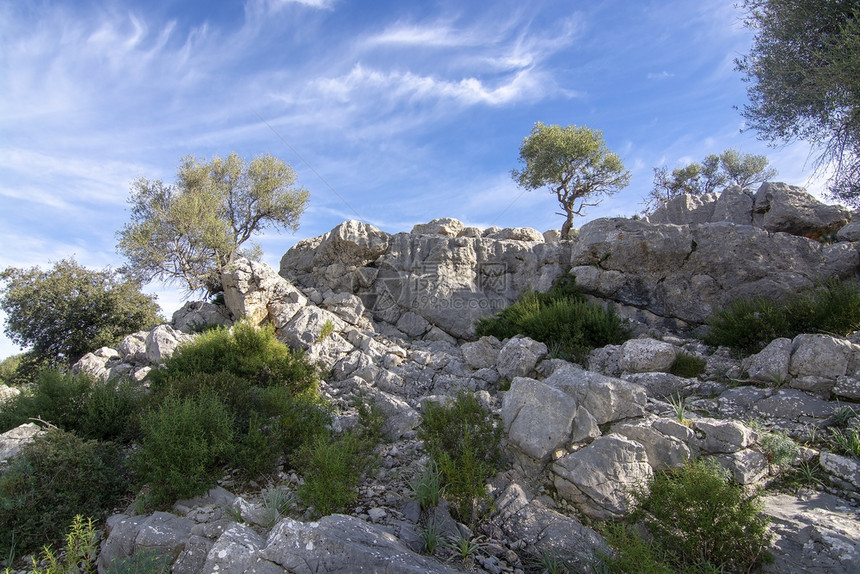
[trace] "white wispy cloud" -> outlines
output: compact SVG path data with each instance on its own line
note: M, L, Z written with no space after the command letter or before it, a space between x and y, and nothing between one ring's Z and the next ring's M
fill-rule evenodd
M665 71L648 73L646 77L649 80L661 80L670 78L674 77L674 74L664 70Z
M544 97L550 78L545 73L532 69L525 69L505 77L492 86L475 77L469 77L458 80L451 80L408 72L378 70L358 64L348 73L339 77L319 79L313 82L322 97L349 103L358 96L381 98L385 100L403 101L438 100L452 100L465 105L485 104L493 106Z

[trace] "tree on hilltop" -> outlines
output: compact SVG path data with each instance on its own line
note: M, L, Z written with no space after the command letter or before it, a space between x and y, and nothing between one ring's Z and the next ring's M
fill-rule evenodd
M299 219L307 204L309 192L296 186L296 173L289 165L268 154L256 158L247 163L234 152L226 158L214 157L211 162L200 161L192 156L183 157L175 185L166 185L160 180L150 181L142 177L133 183L131 197L131 222L126 224L118 234L118 251L128 259L127 272L143 281L157 279L180 282L189 293L202 292L211 295L220 291L220 275L223 268L241 256L259 257L259 246L249 251L240 248L255 235L268 227L282 226L294 231L298 228Z
M758 183L763 183L772 179L778 173L769 164L767 157L763 155L748 154L729 149L720 154L710 154L700 163L694 162L684 167L674 169L670 174L666 166L654 168L653 188L646 198L645 213L650 213L670 200L683 194L698 195L715 192L719 189L731 185L739 185L742 189L747 189Z
M547 125L537 122L520 147L518 160L525 165L522 170L512 170L512 176L519 186L529 190L546 187L555 194L566 218L561 230L562 237L567 237L572 229L574 215L583 215L584 207L597 205L599 201L587 203L588 199L603 195L610 195L624 188L629 183L630 172L625 169L619 156L609 151L606 146L601 132L584 127L570 125L564 128L557 125Z

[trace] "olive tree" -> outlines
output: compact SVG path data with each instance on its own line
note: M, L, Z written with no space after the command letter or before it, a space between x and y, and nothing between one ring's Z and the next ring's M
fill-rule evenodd
M37 267L26 269L10 267L0 272L0 306L6 314L5 333L14 343L32 348L27 354L28 360L44 364L72 364L85 354L103 346L116 346L126 334L150 328L162 322L155 297L140 293L139 284L111 269L91 270L79 265L73 258L57 262L51 269L44 271Z
M295 231L308 200L309 192L296 186L297 175L290 166L267 153L248 162L232 152L227 158L214 157L209 163L190 156L183 158L173 185L141 178L133 182L130 200L131 219L118 234L118 251L129 259L125 271L144 281L156 279L178 282L186 288L188 293L201 292L211 295L220 290L220 275L223 268L242 255L259 256L259 247L252 251L242 250L242 246L256 234L269 227L282 227Z
M629 183L630 172L625 169L619 156L609 151L600 132L586 127L549 125L537 122L520 147L519 160L525 166L520 170L512 170L512 176L519 186L529 190L547 187L557 198L566 218L561 230L562 237L567 237L572 229L574 216L583 215L584 207L597 205L599 200L591 203L587 201L602 195L610 195L624 188Z
M750 128L757 131L760 138L775 144L804 140L811 143L817 154L816 168L834 168L831 195L860 206L860 0L745 0L741 6L745 13L744 22L755 34L750 52L736 60L736 69L744 74L749 100L742 113Z
M646 198L645 212L649 213L681 194L698 195L715 192L728 185L738 185L745 190L757 183L762 183L771 179L777 174L776 170L769 166L767 156L743 153L730 149L720 154L709 154L701 163L693 162L681 168L676 168L670 174L667 167L654 168L653 188Z

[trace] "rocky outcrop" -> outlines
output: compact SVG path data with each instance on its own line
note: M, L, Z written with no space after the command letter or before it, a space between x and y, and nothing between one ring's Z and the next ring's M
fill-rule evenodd
M860 255L846 231L835 244L825 245L815 239L832 236L850 221L850 213L842 207L823 205L800 188L778 183L765 183L754 193L730 187L719 195L679 196L646 219L598 219L585 224L572 241L546 241L541 233L527 228L489 229L480 234L456 220L442 219L415 226L411 233L388 234L368 224L349 220L325 235L300 242L282 257L280 273L301 288L357 295L374 320L412 338L425 338L433 326L458 339L470 339L476 319L499 311L527 289L544 290L569 267L578 284L589 294L612 304L625 315L653 327L678 329L702 324L712 312L741 297L762 296L775 299L828 278L857 277Z
M300 242L283 257L280 274L263 264L240 259L225 271L223 281L230 318L274 325L278 338L328 368L319 389L337 411L331 428L336 433L356 425L355 401L374 402L384 414L387 443L378 448L380 464L367 475L351 513L314 520L270 514L260 493L250 489L237 496L222 490L176 505L171 512L144 516L118 515L109 520L99 568L144 547L170 558L177 573L383 570L445 572L461 568L420 554L422 515L408 484L428 462L416 432L424 405L469 389L499 418L510 468L486 485L495 504L477 533L455 523L444 507L432 509L448 536L473 536L483 544L472 569L492 573L523 571L528 560L548 552L571 557L584 571L607 546L603 539L576 519L620 518L631 510L630 489L646 484L650 476L699 455L714 458L740 483L755 489L773 476L764 436L773 429L805 441L813 432L824 433L844 402L860 400L860 349L854 339L817 333L776 340L756 355L742 359L691 340L685 329L700 324L712 310L745 295L777 296L823 278L856 276L859 256L849 229L829 246L809 238L831 233L848 219L843 209L824 209L795 188L768 183L754 194L731 189L718 196L679 199L649 220L602 219L586 224L571 241L525 228L479 230L449 218L418 225L410 233L388 234L362 222L345 222L327 234ZM585 366L554 359L545 344L520 336L505 340L472 337L474 320L508 304L527 288L545 289L569 267L584 291L645 324L642 337L592 351ZM767 499L783 565L792 564L800 572L818 572L815 559L837 572L853 563L860 528L844 519L855 516L860 482L855 458L809 448L802 456L820 466L829 495L808 505L796 497ZM173 326L127 336L118 349L99 349L75 367L108 379L124 375L142 379L197 328L196 316L219 322L224 310L180 314ZM707 364L702 377L686 378L668 373L681 352L697 356ZM302 478L285 468L272 480L293 491Z
M501 310L526 289L546 290L569 262L569 245L565 243L545 243L542 233L526 228L488 230L483 234L473 234L458 221L449 218L415 226L412 232L390 235L368 224L351 221L341 224L325 235L300 242L285 254L281 262L281 275L302 287L349 293L358 296L375 320L409 332L411 337L425 335L434 326L457 339L468 338L474 333L475 319Z
M726 222L738 225L753 225L772 233L781 232L816 239L837 232L851 220L850 211L840 206L823 204L799 187L773 182L766 182L754 193L744 190L737 186L730 186L719 194L706 194L699 196L681 195L674 198L648 216L648 220L653 223L679 225L687 225Z

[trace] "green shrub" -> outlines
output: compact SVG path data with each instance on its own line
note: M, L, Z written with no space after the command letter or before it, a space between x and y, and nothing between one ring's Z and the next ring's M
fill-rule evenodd
M372 445L357 433L347 432L334 438L320 434L300 449L298 457L305 482L298 488L298 495L307 504L312 506L317 514L321 516L343 511L356 500L359 481L372 458Z
M87 515L99 518L114 508L130 486L122 452L113 444L81 439L70 433L60 430L48 430L23 448L20 455L11 460L8 468L0 477L0 546L11 549L13 542L18 556L34 551L46 544L58 545L62 538L64 528L73 522L76 515Z
M830 282L818 288L798 293L779 302L761 298L738 300L725 309L713 314L708 320L709 330L703 341L713 346L726 346L746 354L756 353L773 340L780 337L792 338L798 334L824 332L843 336L860 328L860 291L853 282Z
M495 422L492 416L480 403L474 394L463 391L445 405L429 402L425 403L422 423L418 430L418 435L441 472L445 497L451 501L461 520L474 522L476 518L477 504L486 498L485 481L497 471L502 461L500 445L501 429Z
M494 336L502 340L520 334L544 343L553 350L554 356L581 362L592 348L620 343L629 338L629 333L620 318L610 310L588 303L575 287L572 278L565 274L548 293L525 293L514 303L493 317L479 319L476 325L477 336Z
M379 444L383 419L379 409L360 400L357 405L359 416L358 427L354 430L332 436L324 427L309 433L292 458L298 465L304 476L304 483L298 490L299 497L313 507L318 514L325 515L342 511L356 499L360 477L372 469L376 460L375 448ZM303 428L302 424L292 423L292 427ZM318 423L322 422L322 418L312 421Z
M125 442L133 437L135 429L134 419L141 405L142 389L134 381L124 380L107 382L95 379L87 375L75 375L54 369L44 369L39 374L33 387L25 390L11 401L0 408L0 432L13 428L34 418L39 418L59 428L76 434L84 438Z
M147 411L141 418L142 441L140 450L134 455L134 465L142 481L150 487L148 502L155 504L170 503L177 499L199 495L214 486L221 473L221 465L229 459L234 449L234 418L220 399L214 394L201 393L195 397L167 397L159 407Z
M652 542L645 541L635 529L623 523L611 523L604 526L602 533L611 547L615 550L614 556L600 555L599 558L602 569L595 569L595 572L605 572L615 574L673 574L677 572L666 562L666 558L660 548ZM693 568L688 572L696 572Z
M793 439L783 432L777 431L769 431L762 433L759 439L759 444L765 457L767 458L769 467L773 470L779 470L791 465L797 460L800 454L800 450L797 444Z
M431 459L425 466L420 475L410 482L410 486L414 494L422 509L425 510L438 504L443 494L444 490L442 486L442 477L438 465L435 460Z
M31 557L32 568L29 574L87 574L97 572L95 562L98 549L98 541L97 534L91 518L84 522L82 515L77 515L70 526L63 552L55 554L49 546L43 548L41 562L47 564L45 568L40 567L36 559Z
M705 359L686 353L682 352L677 355L670 369L670 373L677 376L685 378L696 378L705 372L707 362Z
M717 463L703 459L691 459L681 468L657 473L649 486L634 490L634 497L638 505L637 516L644 520L656 544L665 554L672 566L683 571L706 567L725 572L747 572L768 559L770 555L765 551L771 539L767 529L768 519L761 513L762 503L757 494L750 496L746 495L742 486L732 482L728 475Z
M293 352L275 337L274 329L270 326L257 328L246 322L238 322L230 329L220 327L201 334L191 342L180 346L165 364L165 368L154 371L150 376L154 387L169 386L190 375L211 374L226 372L246 380L253 386L263 387L274 386L286 386L295 394L315 391L319 375L318 369L300 352Z

